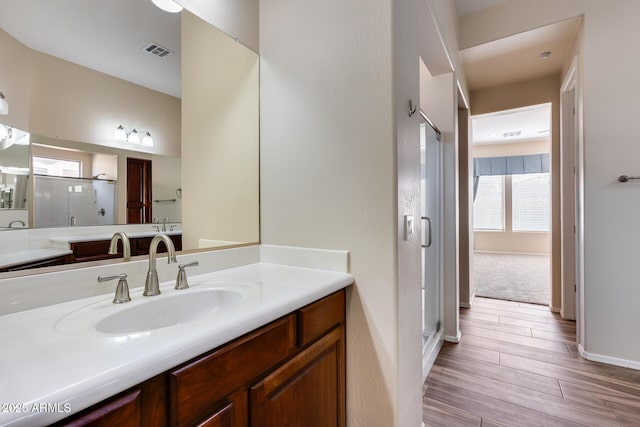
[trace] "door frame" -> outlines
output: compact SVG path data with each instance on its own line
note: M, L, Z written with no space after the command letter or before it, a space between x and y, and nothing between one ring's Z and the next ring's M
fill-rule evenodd
M561 203L562 285L562 297L561 316L566 319L576 319L578 345L584 342L584 303L583 280L584 253L583 214L583 149L579 126L581 114L580 106L578 100L579 87L578 74L578 55L573 58L561 88Z

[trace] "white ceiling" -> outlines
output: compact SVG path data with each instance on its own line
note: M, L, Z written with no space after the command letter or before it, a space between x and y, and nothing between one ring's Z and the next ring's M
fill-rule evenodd
M460 54L467 83L471 91L549 76L560 72L564 61L574 39L580 22L580 17L566 20L504 38L462 50ZM547 51L551 52L551 56L545 61L538 56Z
M543 104L539 105L521 108L494 113L472 116L472 134L473 144L483 144L512 143L521 142L525 140L546 140L550 138L551 111L551 104ZM519 133L519 135L505 135L505 134Z
M30 48L151 89L177 97L181 97L180 15L164 12L153 5L149 0L0 0L0 28ZM164 59L146 52L142 49L153 41L174 52Z

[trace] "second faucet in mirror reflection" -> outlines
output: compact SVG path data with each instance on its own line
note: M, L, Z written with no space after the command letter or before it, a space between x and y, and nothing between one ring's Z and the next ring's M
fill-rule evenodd
M129 239L125 232L119 231L112 236L108 253L112 255L118 253L117 248L117 244L118 240L122 240L123 253L123 257L125 260L131 258L131 248Z

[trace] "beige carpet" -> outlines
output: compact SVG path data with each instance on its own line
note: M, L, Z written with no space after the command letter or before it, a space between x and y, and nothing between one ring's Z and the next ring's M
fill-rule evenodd
M475 292L476 296L548 305L550 296L550 256L544 255L498 254L494 253L474 252L474 270Z

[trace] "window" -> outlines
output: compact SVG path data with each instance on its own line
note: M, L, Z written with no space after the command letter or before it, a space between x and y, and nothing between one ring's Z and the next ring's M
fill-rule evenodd
M474 230L493 230L504 231L504 176L480 176L478 187L474 203Z
M550 173L539 173L535 174L512 175L512 230L523 232L546 232L550 231L550 217L551 213L550 204Z
M35 174L53 176L77 178L81 177L81 161L64 160L42 157L33 156L33 171Z

